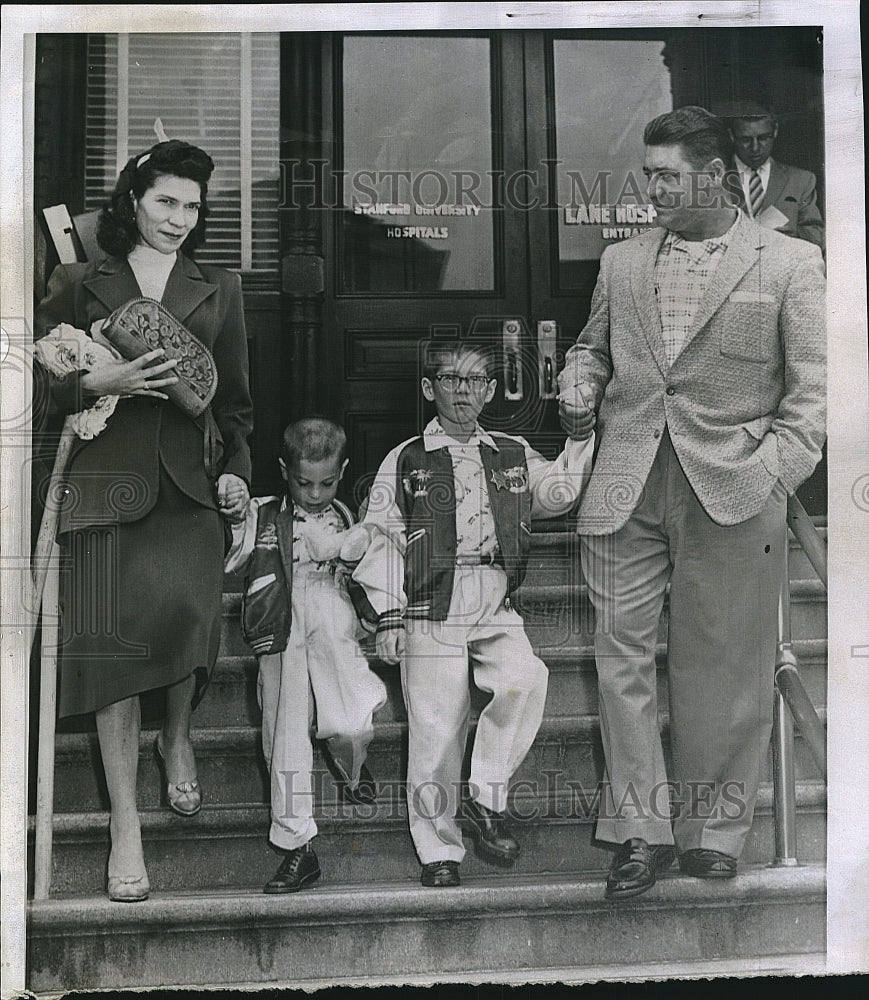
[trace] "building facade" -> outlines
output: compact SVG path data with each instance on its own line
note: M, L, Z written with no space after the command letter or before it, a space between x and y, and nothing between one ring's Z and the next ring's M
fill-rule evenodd
M275 488L276 441L287 419L315 410L344 421L352 444L347 500L357 499L389 445L417 430L425 414L418 412L418 343L430 335L484 336L502 348L499 390L489 421L528 435L545 451L559 448L553 384L562 357L586 320L602 248L650 225L642 180L642 127L657 114L688 103L711 108L747 98L774 107L780 122L775 156L815 173L823 200L822 40L818 28L718 28L714 29L457 32L39 35L37 41L35 180L37 227L35 292L38 297L57 258L41 210L62 203L85 231L128 156L156 142L153 127L159 117L168 136L201 144L218 164L210 189L209 239L201 258L242 273L255 408L255 490ZM825 503L824 465L801 493L811 512L822 513Z

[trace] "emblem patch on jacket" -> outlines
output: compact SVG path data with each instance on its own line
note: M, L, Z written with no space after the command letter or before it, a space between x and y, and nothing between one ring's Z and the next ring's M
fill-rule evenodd
M255 548L271 550L278 550L278 540L275 522L268 523L257 533L255 541Z
M405 492L415 497L426 497L428 494L428 488L432 475L431 470L425 469L412 470L402 478L402 481Z
M527 469L523 466L518 466L507 469L501 470L492 470L491 481L497 489L505 489L512 493L516 493L527 492L528 486Z

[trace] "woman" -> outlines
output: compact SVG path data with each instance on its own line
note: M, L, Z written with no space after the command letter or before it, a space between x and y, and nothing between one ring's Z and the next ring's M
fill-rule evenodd
M97 240L109 256L100 263L60 265L51 276L46 297L36 311L36 337L44 336L63 321L98 338L101 321L120 305L143 295L157 300L213 352L219 383L211 405L214 421L191 419L169 401L163 389L175 382L174 365L156 350L133 362L118 361L60 380L49 376L51 398L60 413L79 412L106 394L121 397L104 430L91 440L76 440L69 462L57 536L62 546L64 627L59 693L59 716L94 712L111 805L108 894L115 901L144 900L150 891L135 800L142 692L165 688L165 717L155 745L171 808L185 817L200 810L201 794L189 732L191 715L216 660L220 632L224 537L221 515L236 518L247 504L250 460L247 438L253 425L240 277L220 268L195 264L191 256L204 239L207 187L214 165L204 150L171 139L128 161L98 222ZM218 443L209 463L207 426L216 424Z

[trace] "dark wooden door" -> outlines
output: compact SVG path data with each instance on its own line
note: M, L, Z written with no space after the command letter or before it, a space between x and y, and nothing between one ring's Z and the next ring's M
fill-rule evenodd
M347 35L329 40L324 132L331 136L323 157L337 178L325 235L325 301L321 359L316 374L321 404L345 422L351 444L351 483L363 495L365 482L391 445L419 431L432 414L419 400L420 343L435 337L480 338L492 344L497 357L498 390L480 422L524 435L547 456L557 454L564 440L557 421L556 378L565 352L585 322L603 245L638 231L645 196L641 181L642 126L649 117L673 107L673 90L664 37L616 38L533 32ZM616 225L615 201L631 205L630 224ZM619 102L613 98L613 79L619 79Z
M498 355L498 391L483 420L491 426L533 429L538 391L529 367L528 213L519 206L516 173L526 165L522 34L348 35L334 42L330 108L334 141L332 160L343 173L327 235L326 307L323 336L329 359L320 372L320 396L345 422L351 446L351 480L359 494L389 447L418 432L432 415L419 393L421 346L430 338L479 338L493 345Z
M431 337L483 338L497 349L499 390L480 422L527 436L545 454L556 455L564 439L558 427L555 376L587 317L602 248L648 227L641 170L643 125L653 116L689 102L709 106L734 96L757 45L741 28L718 34L683 29L664 31L381 33L285 37L282 46L282 156L286 173L319 179L302 211L286 198L283 231L287 345L284 361L287 416L317 410L343 421L349 435L351 464L344 495L358 501L388 448L420 431L432 414L419 398L420 344ZM787 47L777 57L778 70L797 60Z

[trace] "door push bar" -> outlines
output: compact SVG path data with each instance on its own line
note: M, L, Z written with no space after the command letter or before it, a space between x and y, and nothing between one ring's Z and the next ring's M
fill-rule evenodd
M518 318L509 318L502 321L502 336L504 367L504 398L513 401L522 400L525 396L522 335L523 321ZM558 322L551 320L542 320L537 323L537 355L538 393L540 399L555 399L558 393L556 362Z
M539 394L541 399L551 399L556 398L558 391L556 376L557 324L554 320L542 320L537 323L537 331Z
M504 399L516 401L524 399L524 379L523 375L521 334L522 330L522 320L510 318L502 321L502 335L504 366Z

